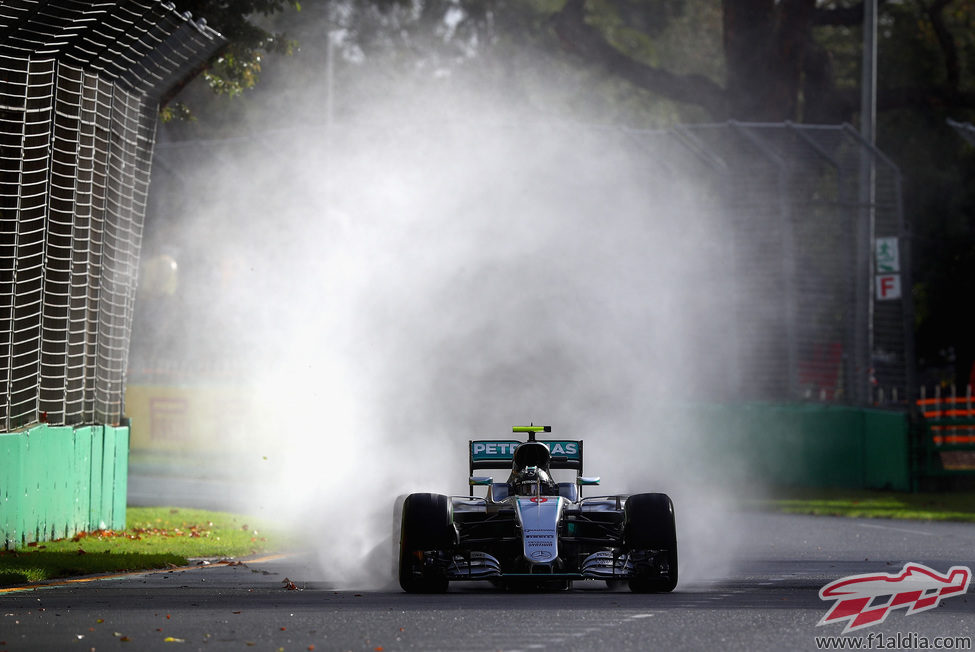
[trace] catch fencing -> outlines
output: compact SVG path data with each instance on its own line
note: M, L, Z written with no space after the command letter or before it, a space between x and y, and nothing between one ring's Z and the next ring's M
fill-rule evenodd
M637 130L579 125L472 125L473 131L520 143L530 152L532 142L557 143L568 168L580 140L598 144L587 151L626 152L631 175L640 179L647 216L690 178L698 207L715 212L711 223L724 225L728 255L720 286L687 301L710 304L696 324L697 346L709 360L708 385L692 391L724 401L811 401L861 406L892 405L906 409L915 394L909 239L902 210L900 173L895 165L850 126L730 123L687 125L667 130ZM358 164L330 158L330 143L343 151L368 152L376 140L395 143L396 151L426 151L451 138L450 125L338 125L276 129L256 136L223 140L160 142L156 154L152 208L161 215L196 215L207 196L236 197L243 178L253 187L274 186L285 197L307 196L310 188L329 183L331 207L360 207L367 199L354 194L364 184L342 180L343 168ZM133 369L142 383L169 382L158 359L140 359ZM196 354L180 368L200 367L183 381L208 380L206 368L221 363ZM254 209L241 201L224 209L243 223ZM280 221L294 208L288 203L264 211ZM275 172L270 181L256 177L254 159ZM380 156L372 154L370 174L388 174ZM339 181L310 177L316 169L331 170ZM146 299L145 309L163 312L162 299ZM221 162L219 179L205 172L214 160ZM328 159L323 167L307 163L310 149L314 160ZM566 171L564 183L579 183Z
M721 190L721 208L733 223L734 274L744 299L732 303L733 345L738 348L736 381L746 384L745 399L819 400L860 405L906 405L916 393L909 241L903 214L899 168L849 126L731 123L680 127L659 137L674 141L714 176Z
M10 430L43 420L53 424L118 423L123 411L123 393L151 161L160 97L193 73L223 44L222 36L162 1L138 0L92 3L69 0L13 0L0 3L0 402L0 428Z
M965 123L954 121L948 118L947 122L963 139L971 145L975 146L975 126L971 123Z

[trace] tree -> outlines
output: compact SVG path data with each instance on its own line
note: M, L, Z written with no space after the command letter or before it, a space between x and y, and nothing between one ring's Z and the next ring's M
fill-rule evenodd
M220 3L180 0L178 7L203 17L232 41L205 72L209 87L225 95L213 101L211 121L196 128L224 134L236 118L248 122L253 111L223 100L255 85L265 53L294 51L296 56L273 61L288 73L264 80L254 95L275 120L309 124L322 120L324 60L335 54L336 120L358 117L373 97L398 92L399 105L430 92L459 95L467 80L488 91L501 105L586 122L611 122L638 127L707 120L792 121L811 123L856 122L859 104L862 3L849 0L443 0L310 0L299 14L295 0L237 0ZM878 146L903 170L906 215L913 225L918 307L918 350L927 363L954 362L959 380L966 379L975 351L966 333L975 332L975 319L957 298L968 294L970 251L975 251L975 193L971 155L944 120L975 121L975 0L879 0ZM539 94L533 76L559 80ZM282 33L293 35L301 45L298 52ZM317 92L316 102L294 102ZM336 38L326 47L326 31Z
M394 48L402 60L450 67L480 63L519 47L551 56L548 34L554 32L563 50L580 63L593 65L632 86L685 105L700 107L713 119L836 123L852 119L859 104L858 65L863 4L838 0L735 0L683 2L676 0L339 0L313 2L308 7L325 11L327 18L368 56ZM897 62L882 69L878 109L949 107L968 110L975 108L975 87L970 72L975 66L975 0L881 0L881 62ZM229 44L203 71L212 90L234 96L255 85L266 53L292 53L295 42L268 27L280 15L293 26L302 26L286 8L302 9L297 0L232 0L215 4L206 0L177 0L177 7L205 20L228 38ZM708 68L695 52L709 47L705 37L690 33L685 44L662 43L662 34L676 21L684 19L698 23L710 20L712 14L719 14L722 63L720 71ZM699 64L698 70L662 63L661 45Z
M296 44L283 34L272 32L255 22L255 16L269 17L290 7L296 10L302 8L298 0L227 0L223 2L213 2L209 0L174 0L175 7L181 12L188 12L197 20L205 20L207 25L221 33L229 41L200 71L210 88L216 93L237 96L245 90L254 87L260 76L263 56L268 53L291 54ZM178 104L163 111L164 120L179 115L187 116L188 112L185 106ZM195 75L191 75L183 84L173 88L161 103L165 108Z
M630 82L665 97L704 108L712 118L769 121L839 122L851 119L858 105L857 87L838 79L833 57L840 53L828 50L823 43L838 41L829 31L843 30L847 36L846 50L857 49L860 32L849 29L862 23L863 4L820 3L815 0L722 0L724 58L727 70L724 84L699 74L678 74L649 63L616 42L601 29L599 11L634 12L636 0L610 0L600 3L584 0L568 0L554 16L553 25L566 48ZM928 76L898 76L903 84L883 86L878 101L878 110L939 105L968 109L975 108L975 89L962 73L973 54L971 30L973 3L969 0L917 0L901 3L883 3L884 38L902 52L907 40L910 50L926 50L925 62L938 61L940 65Z

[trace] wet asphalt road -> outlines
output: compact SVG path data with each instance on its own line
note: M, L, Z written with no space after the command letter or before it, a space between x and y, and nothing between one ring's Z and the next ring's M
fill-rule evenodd
M499 592L481 584L454 585L446 595L416 596L393 591L340 590L303 554L230 566L213 565L0 594L0 650L507 650L757 650L816 649L816 636L839 636L842 625L816 626L831 604L819 599L818 592L825 583L852 574L899 571L906 561L921 562L941 572L955 565L975 566L975 524L861 520L744 513L747 539L728 566L698 577L682 566L683 581L672 595L638 595L579 582L570 592L536 594ZM968 595L943 600L937 609L910 615L902 609L892 611L886 622L856 633L867 644L869 634L875 649L900 632L902 642L918 642L923 637L961 636L971 644L975 633L975 596Z

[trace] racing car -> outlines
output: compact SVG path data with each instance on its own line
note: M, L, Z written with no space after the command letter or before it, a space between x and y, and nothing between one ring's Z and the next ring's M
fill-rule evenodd
M402 590L412 593L446 592L450 581L484 580L509 588L521 586L567 589L577 580L604 580L610 587L626 582L633 592L671 592L678 582L678 559L674 507L670 498L662 493L581 497L583 487L598 485L600 478L583 476L583 442L579 440L537 440L538 433L551 433L551 426L515 426L512 432L525 436L527 440L469 440L470 491L468 496L449 496L431 493L408 494L401 506L398 577ZM503 483L474 473L483 469L511 469ZM552 475L555 470L576 471L573 481L557 482ZM474 496L474 487L486 487L484 496Z

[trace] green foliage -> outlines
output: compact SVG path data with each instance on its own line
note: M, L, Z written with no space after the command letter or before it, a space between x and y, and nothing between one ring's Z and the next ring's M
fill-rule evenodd
M73 538L31 545L12 551L0 551L0 585L12 585L78 575L153 569L188 565L188 559L197 557L224 558L246 556L269 551L280 544L281 537L268 532L265 525L239 515L202 510L165 507L153 508L128 507L125 531L102 530L80 533Z
M160 117L164 123L173 120L194 120L195 118L190 108L183 101L174 101L165 106L160 108Z
M257 22L256 17L269 17L290 8L300 12L301 6L298 0L226 0L222 2L212 2L208 0L175 0L176 8L182 12L190 12L195 19L204 19L208 26L219 31L229 42L202 73L207 84L215 93L236 96L256 85L260 77L263 59L266 54L291 55L298 44L281 33L277 33L263 27ZM163 113L163 120L187 116L184 108Z
M944 60L931 26L923 11L923 7L914 3L893 4L885 8L882 24L878 31L878 78L883 80L883 86L891 88L916 84L920 81L927 83L945 83Z
M935 494L836 489L832 490L784 490L784 496L758 501L759 505L765 508L786 513L865 518L883 518L975 522L975 493L953 493Z
M416 103L443 94L454 99L471 97L471 89L498 99L498 107L511 114L530 113L590 122L623 124L636 127L657 127L680 120L672 101L607 74L599 64L581 64L561 47L550 27L551 16L562 7L560 0L473 0L457 3L444 0L424 1L422 12L409 2L379 0L341 4L305 3L301 12L285 11L267 17L267 31L287 34L299 44L290 57L269 57L261 62L263 78L244 102L229 102L212 92L213 83L208 76L187 88L181 95L199 121L176 125L180 137L215 137L252 129L254 124L272 120L276 123L322 124L327 103L333 105L335 120L364 119L372 104L400 102L405 120ZM646 50L640 55L680 66L702 64L720 77L720 58L703 41L676 51L670 48L695 31L694 16L679 9L681 3L663 3L672 18L655 28L667 51ZM650 40L634 36L636 49L651 47ZM709 14L709 30L721 21L719 11ZM331 83L326 77L326 61L333 59ZM707 0L691 0L689 7L705 6ZM331 52L326 44L329 32L333 41ZM444 21L450 11L452 28ZM330 82L333 101L327 100ZM618 11L612 2L606 11ZM178 115L177 106L169 114Z
M14 586L60 578L141 570L148 570L187 565L187 560L182 556L166 553L159 554L145 553L114 553L109 551L81 554L74 552L61 552L42 549L19 552L0 551L0 586Z

